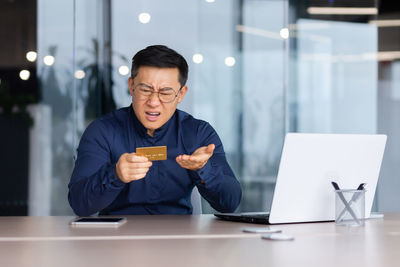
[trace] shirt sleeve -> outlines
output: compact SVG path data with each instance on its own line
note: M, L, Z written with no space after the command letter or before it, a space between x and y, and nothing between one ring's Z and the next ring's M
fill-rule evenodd
M78 149L78 153L74 168L69 185L69 190L68 199L71 207L78 216L88 216L100 211L110 205L115 199L124 187L125 184L119 179L115 172L115 167L116 163L111 161L112 131L107 130L101 121L97 120L88 127L82 137Z
M206 146L210 144L215 144L215 149L212 156L208 161L203 168L197 171L189 171L191 177L198 189L200 193L210 204L214 209L220 212L234 212L240 202L242 194L240 184L236 178L226 159L226 158L222 143L215 130L209 124L204 122L198 127L197 138L202 139L200 146Z

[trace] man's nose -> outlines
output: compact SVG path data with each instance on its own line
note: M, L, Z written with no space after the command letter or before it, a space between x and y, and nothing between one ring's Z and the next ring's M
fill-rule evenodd
M149 97L147 101L148 104L153 106L158 105L162 102L160 101L159 97L159 93L157 92L153 92Z

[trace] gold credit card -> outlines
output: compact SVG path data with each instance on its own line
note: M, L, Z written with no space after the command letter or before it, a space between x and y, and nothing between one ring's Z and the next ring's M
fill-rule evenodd
M166 160L167 158L167 146L155 146L151 147L140 147L136 148L136 155L148 157L147 158L151 161Z

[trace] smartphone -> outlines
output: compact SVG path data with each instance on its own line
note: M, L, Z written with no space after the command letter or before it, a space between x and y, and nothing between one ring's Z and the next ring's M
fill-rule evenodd
M107 226L118 227L123 224L128 220L124 217L80 217L70 222L71 225L76 226Z
M276 229L272 229L265 227L257 227L259 228L253 227L248 227L250 228L245 228L244 227L243 232L252 233L279 233L283 231Z

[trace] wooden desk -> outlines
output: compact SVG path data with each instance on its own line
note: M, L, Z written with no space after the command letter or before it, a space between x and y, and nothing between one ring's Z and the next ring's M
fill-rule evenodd
M338 266L400 266L400 214L386 213L384 219L367 220L365 227L351 228L337 226L333 223L314 223L270 226L295 236L295 241L274 241L262 240L259 234L247 234L242 232L242 228L255 225L221 221L210 215L188 216L128 216L128 222L119 228L78 228L67 225L73 217L0 217L0 266L36 266L40 267L85 266L200 266L204 267L213 266L317 266L321 267Z

